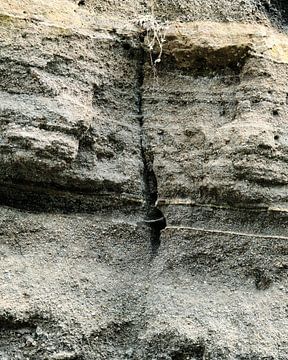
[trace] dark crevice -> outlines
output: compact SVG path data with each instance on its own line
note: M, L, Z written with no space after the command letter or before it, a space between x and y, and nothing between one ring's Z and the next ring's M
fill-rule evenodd
M0 331L6 330L27 329L35 330L39 324L43 324L48 321L49 323L52 319L50 318L45 319L42 314L37 312L37 313L30 314L24 319L19 318L13 314L8 311L5 310L0 312Z
M199 47L199 48L187 53L177 60L174 55L168 54L163 54L161 63L157 64L158 74L170 72L176 72L184 76L187 76L195 78L201 78L205 77L212 78L216 78L227 84L236 84L240 82L240 75L246 62L250 55L250 50L248 46L240 48L231 46L230 48L220 49L216 51L207 50L207 49Z
M264 270L256 268L254 271L255 285L256 289L260 290L264 290L268 289L271 285L272 283L272 279L266 274Z
M33 330L36 329L36 325L32 323L32 325L28 320L27 322L23 321L19 321L15 320L11 317L7 318L2 318L1 316L0 321L0 331L7 330L14 330L25 329L25 328Z
M67 214L79 212L91 213L109 211L114 208L122 209L123 212L140 211L141 203L137 196L133 196L123 193L101 191L77 190L68 189L54 187L49 184L21 183L0 183L0 205L3 205L19 209L36 213L65 213Z
M259 4L260 8L264 9L264 10L270 19L272 23L276 25L278 27L283 28L287 27L288 23L288 1L286 0L260 0Z
M150 227L151 237L151 246L152 254L157 255L161 242L160 236L161 234L161 230L163 230L166 226L166 219L163 214L159 209L154 206L151 206L149 210L148 208L148 213L146 213L146 218L144 221L146 225Z
M137 70L136 93L137 116L139 120L140 130L140 139L141 155L143 163L143 184L144 188L143 190L145 202L145 217L144 222L150 229L151 250L153 255L156 255L161 242L160 237L161 230L163 230L166 226L166 220L162 212L155 205L158 197L157 184L157 179L153 169L153 155L149 150L146 142L145 141L145 135L143 129L144 122L143 105L143 93L144 71L144 67L146 59L146 54L144 49L140 46L139 53L139 57ZM140 43L144 42L144 35L140 34Z
M205 346L202 344L195 344L188 346L183 346L183 348L173 352L171 355L171 360L183 360L190 359L201 360L204 358L205 352Z

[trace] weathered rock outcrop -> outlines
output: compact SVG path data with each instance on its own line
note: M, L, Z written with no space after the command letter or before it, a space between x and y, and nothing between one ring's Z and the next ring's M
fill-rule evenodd
M101 28L93 30L92 25L85 21L85 12L75 13L77 7L68 2L38 6L34 2L35 8L27 2L26 6L19 8L9 5L15 13L2 14L1 19L1 157L1 187L12 186L13 190L8 196L11 200L15 189L12 184L17 183L28 188L35 187L76 191L97 192L106 195L105 203L109 202L109 193L123 195L123 201L130 196L132 202L141 202L141 171L142 166L135 94L136 73L137 63L120 41L121 36ZM61 193L55 194L55 200L60 196L59 206L63 205ZM16 190L15 197L20 197ZM68 201L66 195L64 203Z
M288 358L287 278L288 260L287 230L288 137L286 122L288 103L288 67L287 6L284 1L221 0L201 2L197 0L151 1L49 0L0 1L0 260L0 358L4 360L130 359L283 360Z
M287 90L286 85L288 56L286 35L279 34L264 27L238 24L195 23L186 25L173 26L167 30L166 42L163 46L163 67L158 74L158 88L151 97L149 89L146 103L148 116L145 125L149 134L149 143L153 149L155 171L159 176L158 190L161 197L191 198L199 202L228 203L233 206L254 204L267 206L271 204L287 202L286 196L287 170L286 155L287 151L285 119L287 112ZM147 84L148 89L152 88L154 81L153 77ZM149 113L150 103L158 104Z

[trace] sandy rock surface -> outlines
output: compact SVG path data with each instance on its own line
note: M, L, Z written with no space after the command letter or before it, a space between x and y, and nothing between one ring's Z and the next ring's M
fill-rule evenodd
M287 233L288 137L287 121L288 107L288 9L286 1L172 0L139 1L101 0L0 0L0 359L7 360L129 360L286 360L288 356L288 237Z

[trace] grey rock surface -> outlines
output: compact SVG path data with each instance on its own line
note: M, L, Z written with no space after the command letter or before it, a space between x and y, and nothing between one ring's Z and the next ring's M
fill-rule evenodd
M171 1L49 0L0 0L0 347L0 359L7 360L129 360L286 360L288 356L288 322L287 149L288 39L285 31L288 9L285 1L175 0Z
M86 32L68 27L62 20L57 11L62 10L55 8L51 16L59 16L61 21L55 25L36 20L27 23L28 16L7 15L7 19L3 16L1 30L1 153L1 183L17 182L22 184L93 192L127 194L141 199L142 188L140 172L142 167L135 91L136 63L129 51L125 50L118 36L101 30ZM72 15L68 18L72 23L77 17L71 4L67 3L71 8Z

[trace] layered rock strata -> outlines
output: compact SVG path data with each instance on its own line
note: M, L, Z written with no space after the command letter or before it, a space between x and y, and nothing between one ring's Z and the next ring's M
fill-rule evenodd
M288 40L284 30L287 10L284 3L241 1L207 1L204 5L197 1L155 1L153 11L151 2L117 1L20 1L0 1L0 253L1 257L0 274L0 359L67 359L165 359L170 360L199 359L272 359L283 360L288 358L287 285L287 131L286 127L287 99ZM272 23L282 24L282 31L273 27L263 9L272 16Z

